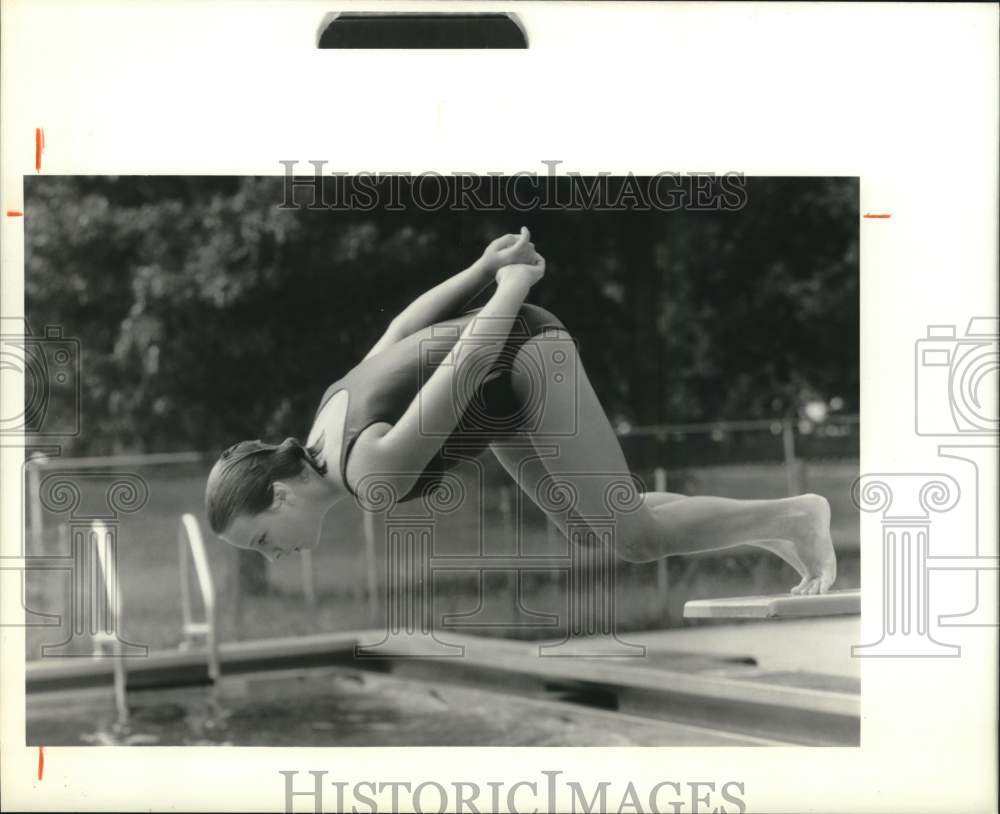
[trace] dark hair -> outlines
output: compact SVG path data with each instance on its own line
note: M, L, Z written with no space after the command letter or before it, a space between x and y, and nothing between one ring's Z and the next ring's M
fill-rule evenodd
M294 438L288 438L279 445L270 445L257 440L240 442L225 450L210 472L206 485L205 505L209 524L214 533L219 534L225 531L239 514L257 514L269 507L274 499L273 485L275 481L300 475L304 465L308 465L321 474L326 474L326 465L319 462L318 451L304 447Z

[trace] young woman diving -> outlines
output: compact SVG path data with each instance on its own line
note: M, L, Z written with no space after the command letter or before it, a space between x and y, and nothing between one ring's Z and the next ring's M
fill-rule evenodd
M792 565L801 577L792 594L824 593L835 580L836 560L830 534L830 509L826 498L813 494L770 500L748 500L636 491L632 501L609 501L609 487L632 481L622 449L576 353L576 347L562 322L548 311L525 302L531 288L544 278L545 264L523 227L519 235L505 235L493 241L474 264L417 298L399 314L363 360L326 391L304 446L291 437L277 446L246 440L227 449L212 469L206 487L206 510L212 530L232 545L257 551L270 560L318 545L324 517L336 502L365 490L375 477L399 503L422 496L457 460L449 449L466 456L484 453L488 447L516 482L565 534L568 518L613 517L615 555L633 563L749 545L768 550ZM461 307L495 280L493 294L483 308L461 313ZM542 500L539 496L554 485L573 500ZM524 446L559 451L524 461ZM543 353L541 343L559 339L560 352ZM571 432L559 431L558 419L572 415ZM526 417L528 403L545 415ZM539 364L545 392L538 399ZM435 431L427 431L428 418L433 420Z

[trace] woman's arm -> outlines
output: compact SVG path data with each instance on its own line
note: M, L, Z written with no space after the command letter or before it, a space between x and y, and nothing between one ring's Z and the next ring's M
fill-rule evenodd
M491 242L481 257L470 266L419 296L404 310L391 321L389 333L398 338L403 338L425 327L455 315L461 307L472 300L486 287L491 284L496 273L501 267L517 263L531 263L537 257L527 229L522 227L520 235L505 235Z
M492 282L492 276L483 256L472 265L422 294L393 319L390 325L391 330L401 339L427 326L448 318L457 313L461 306L470 301Z
M359 442L351 456L365 473L376 473L392 482L399 495L405 494L440 448L445 437L453 431L476 391L476 381L459 381L456 387L455 376L487 375L506 342L515 318L532 285L544 275L545 260L538 256L538 263L512 265L500 269L496 275L497 287L490 300L468 324L446 357L436 368L403 414L394 425L375 425ZM474 354L474 364L463 365Z

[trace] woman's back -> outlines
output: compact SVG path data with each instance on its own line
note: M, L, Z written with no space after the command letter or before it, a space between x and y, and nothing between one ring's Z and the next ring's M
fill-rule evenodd
M322 448L331 470L328 477L338 477L332 471L335 467L349 492L354 493L357 477L348 479L347 461L353 447L365 430L378 423L394 424L417 397L421 387L448 355L464 329L478 312L476 308L452 319L436 323L418 331L365 359L328 387L318 409L309 440ZM556 317L540 307L526 304L521 309L514 328L507 337L497 337L506 346L500 362L482 378L471 408L451 423L455 430L442 433L442 451L428 464L420 480L401 501L413 499L438 480L440 473L455 466L457 459L445 457L446 447L460 445L463 457L480 455L498 434L517 430L516 426L504 426L502 419L518 412L516 400L510 388L509 369L516 350L528 339L547 327L559 328L563 325ZM429 433L435 433L434 424L448 426L448 416L421 416L421 428Z

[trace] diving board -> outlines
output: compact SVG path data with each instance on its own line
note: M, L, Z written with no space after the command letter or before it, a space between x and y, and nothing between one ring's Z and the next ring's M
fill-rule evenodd
M785 595L734 597L694 600L686 602L684 606L684 618L726 619L772 619L817 617L860 614L860 590L835 591L813 595Z

